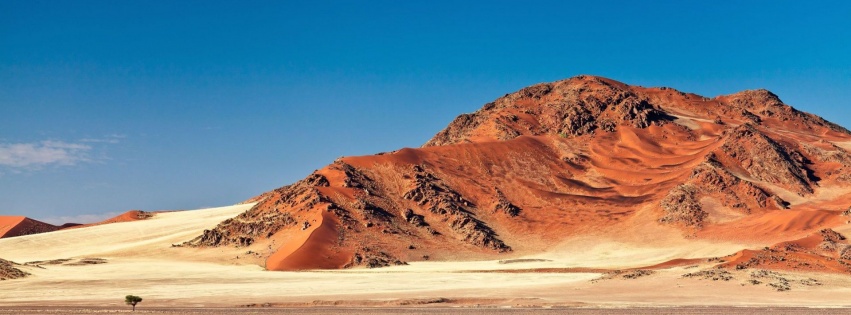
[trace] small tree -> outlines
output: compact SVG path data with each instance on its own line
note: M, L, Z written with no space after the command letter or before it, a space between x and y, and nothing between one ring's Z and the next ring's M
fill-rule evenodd
M144 299L140 298L142 297L131 295L127 295L125 298L125 303L128 305L132 305L133 309L134 312L135 310L135 306Z

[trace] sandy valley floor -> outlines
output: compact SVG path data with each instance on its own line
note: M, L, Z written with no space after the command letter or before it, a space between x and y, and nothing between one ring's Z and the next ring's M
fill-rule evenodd
M0 314L9 314L7 307L15 307L20 314L29 306L47 312L49 306L109 307L123 309L123 296L130 294L142 296L144 307L241 307L246 306L305 307L345 306L350 307L448 307L484 305L498 307L556 307L729 306L851 307L851 277L832 274L757 274L755 270L733 271L723 276L700 274L688 278L683 275L703 270L706 263L687 264L646 274L605 275L600 268L614 269L651 265L688 252L698 258L730 254L741 248L732 244L671 243L669 248L644 248L636 244L577 240L564 246L571 251L531 257L526 260L466 262L414 262L409 265L388 268L301 272L268 272L250 259L236 259L243 251L238 249L199 249L172 247L245 210L252 205L238 205L229 207L162 213L148 220L110 224L0 240L0 257L25 265L19 268L33 275L22 279L0 281ZM773 284L785 283L791 290L779 292Z

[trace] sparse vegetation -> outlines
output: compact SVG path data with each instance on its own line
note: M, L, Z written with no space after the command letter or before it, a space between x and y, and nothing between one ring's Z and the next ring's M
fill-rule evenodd
M137 304L143 301L143 299L141 297L133 295L127 295L125 298L125 303L132 306L134 312Z
M602 280L617 279L617 278L629 280L651 275L656 272L652 270L639 269L634 270L616 270L606 273L599 279Z
M734 279L734 275L725 270L719 269L710 269L704 270L698 272L690 273L682 275L683 278L694 278L710 280L715 281L729 281Z

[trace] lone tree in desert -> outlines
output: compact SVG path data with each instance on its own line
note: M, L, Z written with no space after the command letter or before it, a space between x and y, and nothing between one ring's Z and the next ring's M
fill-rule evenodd
M140 298L142 297L131 295L127 295L125 298L125 303L129 305L132 305L133 309L134 312L135 310L135 306L144 299Z

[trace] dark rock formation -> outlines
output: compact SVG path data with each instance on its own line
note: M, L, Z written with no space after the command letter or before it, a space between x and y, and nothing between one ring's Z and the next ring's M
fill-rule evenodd
M697 189L692 185L688 184L684 184L678 186L671 190L665 198L661 201L660 205L665 212L660 221L667 223L681 223L687 226L698 228L702 227L708 214L702 208L697 198Z
M494 188L496 196L496 202L494 206L494 211L504 213L509 216L514 217L520 214L521 208L511 203L499 189Z
M13 262L2 259L0 259L0 280L8 280L22 278L31 274L20 270L16 267L20 265Z
M494 231L483 222L477 219L473 213L466 208L476 208L472 203L465 199L458 193L449 187L434 175L426 170L423 166L417 165L414 169L413 188L404 194L403 198L413 201L427 209L434 214L440 215L452 230L464 241L470 244L503 252L511 250L497 235Z
M758 130L754 125L747 123L733 129L728 134L728 139L722 147L722 151L736 161L747 171L751 177L763 181L776 184L802 195L813 193L811 171L805 166L806 160L799 152L785 147Z
M296 225L295 220L288 214L274 211L265 213L251 212L245 212L234 218L225 220L212 230L204 230L203 234L182 244L189 246L217 246L234 245L243 247L251 245L258 238L269 238L282 228L286 226Z
M351 260L344 268L349 268L361 266L368 268L375 268L386 267L396 265L407 265L407 263L403 262L396 258L384 252L376 251L369 248L361 248L356 251Z

